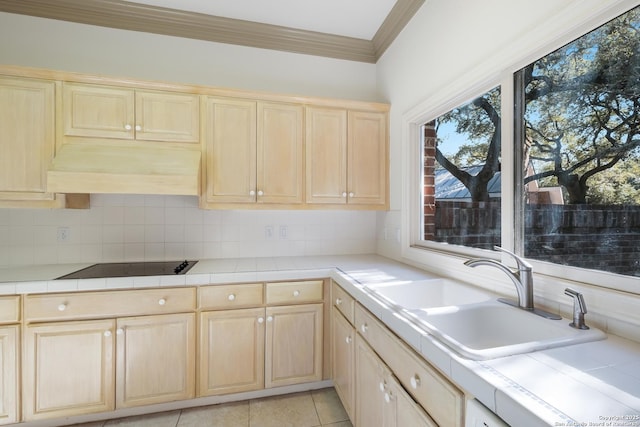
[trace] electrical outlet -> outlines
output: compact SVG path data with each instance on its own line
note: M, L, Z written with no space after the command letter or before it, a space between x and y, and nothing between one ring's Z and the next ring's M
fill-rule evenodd
M57 232L57 241L60 242L66 242L70 241L71 237L70 231L69 227L58 227Z
M287 239L288 237L288 227L285 225L281 225L279 228L279 235L280 239Z
M265 239L268 240L273 240L274 236L274 233L273 226L268 225L267 227L266 225L264 229L265 233Z

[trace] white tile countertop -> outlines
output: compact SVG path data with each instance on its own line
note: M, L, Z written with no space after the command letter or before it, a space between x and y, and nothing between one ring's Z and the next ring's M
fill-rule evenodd
M331 277L398 335L458 385L513 426L625 426L640 427L640 343L610 335L605 340L482 361L468 360L458 355L433 337L400 317L392 310L371 297L362 287L367 284L416 281L436 277L427 272L377 255L347 255L341 256L290 257L201 260L186 275L69 280L53 280L57 277L85 267L91 264L55 265L0 269L0 294L10 294L167 286L184 286L238 282L288 280Z

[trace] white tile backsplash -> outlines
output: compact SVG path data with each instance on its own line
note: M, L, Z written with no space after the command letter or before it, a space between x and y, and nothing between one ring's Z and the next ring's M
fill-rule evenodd
M91 195L91 209L81 210L27 209L0 209L0 267L48 263L106 262L177 259L182 258L233 258L371 253L376 253L376 229L377 213L368 211L240 210L201 210L195 197L181 196L122 195ZM58 232L61 227L68 228L68 241L59 241ZM265 229L268 225L273 231L272 237L266 238ZM280 234L281 227L286 227L285 236Z

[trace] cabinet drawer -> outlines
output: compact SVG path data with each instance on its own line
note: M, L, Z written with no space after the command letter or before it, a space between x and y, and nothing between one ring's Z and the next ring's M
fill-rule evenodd
M354 316L355 302L354 298L350 295L336 283L332 281L332 292L333 304L345 317L352 325L354 322Z
M249 284L234 284L226 285L204 286L199 288L200 297L199 302L199 308L206 309L217 309L242 308L263 305L263 283L251 283Z
M16 295L14 296L6 296L0 297L0 323L15 323L20 321L20 296Z
M413 351L409 346L390 332L380 321L359 305L356 305L355 311L356 327L359 333L364 337L390 368L405 388L439 425L448 426L462 426L463 393Z
M115 291L85 292L26 295L25 300L25 319L30 322L98 318L145 315L184 312L196 310L196 288L162 288L154 289Z
M268 305L277 304L292 304L314 302L321 302L323 299L323 280L313 280L311 281L281 282L266 283L266 302Z

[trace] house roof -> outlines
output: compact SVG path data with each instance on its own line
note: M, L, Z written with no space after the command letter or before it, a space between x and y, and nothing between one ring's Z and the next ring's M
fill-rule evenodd
M456 178L444 168L437 168L435 172L435 195L436 199L459 200L471 200L471 195L467 188ZM490 197L500 197L501 189L501 173L497 172L489 182L488 187ZM464 168L461 168L472 175L477 175L484 165L477 165Z

